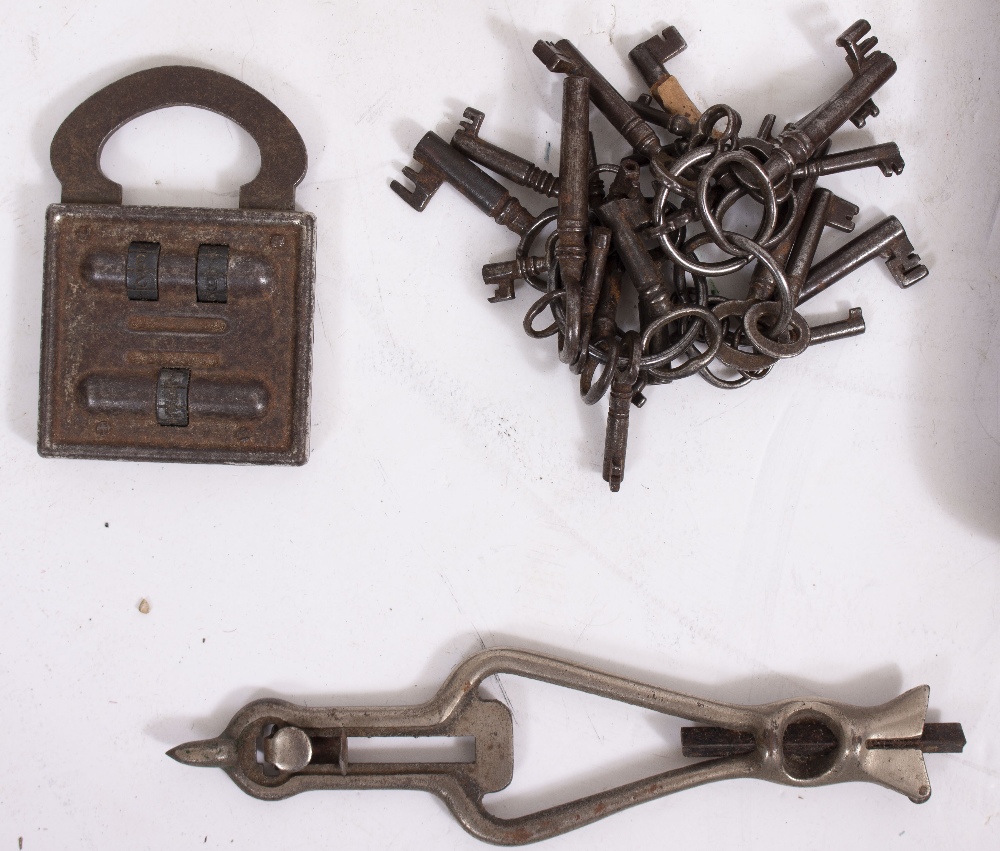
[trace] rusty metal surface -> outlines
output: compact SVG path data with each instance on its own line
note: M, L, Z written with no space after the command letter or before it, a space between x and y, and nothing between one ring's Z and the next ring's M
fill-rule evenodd
M487 264L482 279L496 288L492 302L513 300L518 280L539 291L521 324L532 339L556 338L559 359L581 378L581 400L590 405L610 393L603 473L613 491L623 483L629 417L623 399L641 408L648 388L696 374L719 389L742 389L770 375L777 362L802 355L811 345L850 338L866 332L860 308L852 308L846 320L811 326L796 308L875 257L882 257L897 284L906 288L929 274L898 220L891 216L814 264L826 228L853 232L858 206L816 185L821 176L876 166L887 176L900 174L904 165L898 146L892 142L830 154L833 134L849 120L859 127L879 112L871 98L895 74L896 61L878 49L867 20L858 20L835 40L846 56L851 78L816 108L775 135L776 113L767 114L756 136L743 136L740 112L723 102L699 111L665 68L688 45L674 26L638 44L629 54L650 89L630 104L569 40L537 41L533 51L551 72L565 74L559 178L477 137L483 114L469 109L451 144L503 177L546 194L558 185L557 232L541 240L551 215L530 216L511 199L506 189L430 133L414 152L424 171L403 170L416 185L412 193L394 181L393 189L419 210L445 179L522 238L513 261ZM601 162L589 136L587 96L630 148L618 162ZM745 200L760 205L760 219L752 239L735 230L729 213ZM715 291L716 281L739 272L755 263L747 292L725 299ZM634 291L637 308L620 317L616 311L623 280ZM707 262L696 253L704 248L721 250L723 259ZM638 370L634 363L630 333L639 335ZM592 249L611 232L611 252ZM626 376L634 376L630 394L621 384ZM540 316L548 310L553 322L542 327ZM660 140L654 125L675 136Z
M457 667L432 700L416 706L323 708L298 706L275 698L258 699L239 710L219 737L175 746L167 754L184 765L222 768L245 793L264 800L277 800L313 790L420 790L438 795L470 834L488 843L511 846L541 841L584 826L638 804L721 779L754 778L800 788L855 781L876 783L923 804L931 794L923 753L961 752L966 740L959 724L925 725L930 688L922 685L881 706L859 707L816 698L784 700L757 706L744 706L703 699L630 680L535 653L511 649L493 649L476 654ZM682 730L682 745L715 757L514 819L492 815L483 802L485 795L505 789L514 773L514 727L511 709L478 693L479 685L496 674L510 674L573 689L714 727ZM350 737L474 737L476 753L469 762L377 762L353 761L346 743Z
M139 72L109 85L75 109L58 130L52 144L52 164L63 185L63 203L50 206L47 216L41 352L38 451L45 457L300 465L307 460L315 248L314 217L294 210L294 191L306 168L305 146L289 120L261 94L218 72L183 66L170 66ZM131 119L152 109L179 104L200 106L221 113L247 128L261 149L261 172L240 190L241 210L120 205L121 188L100 173L100 150L110 134Z
M305 213L72 204L51 206L48 215L40 386L39 452L46 457L96 458L224 463L304 463L308 454L308 411L313 301L313 218ZM125 255L131 242L154 235L160 245L161 269L167 257L188 275L161 276L157 301L129 300L124 281ZM163 428L157 422L155 386L162 368L188 369L191 373L192 416L187 428ZM233 262L228 276L229 298L226 303L199 302L195 277L199 246L227 242ZM106 261L118 255L117 270Z
M62 186L62 203L122 204L122 187L107 178L100 169L100 155L105 143L115 131L133 119L151 111L170 106L186 105L204 108L223 115L239 125L254 138L260 150L261 167L257 176L240 190L240 208L294 210L295 188L306 174L307 158L304 142L292 123L274 104L257 91L236 79L210 69L173 65L143 70L110 84L80 104L64 121L53 138L51 149L51 164Z

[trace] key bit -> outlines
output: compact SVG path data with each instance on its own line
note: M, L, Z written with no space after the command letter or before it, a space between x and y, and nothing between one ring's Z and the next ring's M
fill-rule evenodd
M814 158L794 171L793 178L799 179L809 176L821 176L840 173L872 166L877 166L885 176L901 175L906 164L896 143L886 143Z
M668 114L682 116L691 122L696 122L701 116L701 112L691 100L675 77L668 72L665 63L687 49L687 43L673 25L663 30L661 35L655 36L639 44L629 53L629 57L639 70L650 89L650 94L657 99Z
M869 60L869 54L878 42L877 37L864 38L871 30L871 24L866 19L859 19L840 35L836 40L837 45L844 48L846 52L846 60L853 74L857 75L861 74Z
M837 40L837 45L843 47L846 52L846 60L854 75L859 76L863 74L869 62L869 53L879 41L874 35L862 41L863 37L872 29L868 21L861 19L856 22L843 33ZM878 116L880 112L874 101L868 98L857 111L850 116L850 121L860 128L864 127L868 118Z
M861 266L877 257L881 257L898 285L906 288L928 276L929 270L922 264L897 217L891 216L850 241L810 270L799 299L800 304L828 288Z
M522 235L536 219L504 187L433 132L427 132L414 150L413 158L424 167L418 172L406 166L401 172L415 185L412 191L394 179L390 184L393 191L418 212L423 211L433 196L444 182L448 182L489 216L515 233Z
M450 144L474 162L519 185L533 190L544 196L556 198L559 192L559 178L535 165L534 163L481 138L479 132L485 117L483 112L470 107L463 112L465 120L460 123L460 129L454 135Z
M238 710L220 737L173 747L167 754L184 765L222 768L245 793L263 800L280 800L309 790L423 790L439 796L466 830L478 839L498 845L522 845L559 835L645 802L714 781L753 778L800 789L850 781L875 783L922 803L932 796L924 753L961 753L966 741L960 724L925 724L930 688L921 685L880 706L860 707L819 698L782 700L750 707L699 698L534 653L512 649L490 649L474 655L458 666L431 700L419 705L380 707L307 707L272 698L257 700ZM663 772L574 801L511 819L494 815L485 807L484 796L508 787L514 772L513 715L503 703L480 694L479 687L488 679L501 674L529 678L688 720L699 727L681 729L684 756L705 757L694 764ZM466 762L369 762L351 757L347 741L352 737L473 737L475 754Z
M850 308L848 318L844 320L810 327L810 346L861 335L867 331L861 307Z
M544 277L549 273L549 262L545 257L537 256L528 256L510 261L483 265L482 274L485 285L496 287L495 293L487 300L492 303L515 299L514 283L518 280L524 280L531 276Z

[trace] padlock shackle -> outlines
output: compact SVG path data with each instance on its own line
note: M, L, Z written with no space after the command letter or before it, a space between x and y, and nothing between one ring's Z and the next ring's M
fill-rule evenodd
M287 116L262 94L240 81L219 72L204 68L174 65L143 70L113 82L84 101L60 125L51 143L50 156L53 169L62 186L62 203L122 204L122 186L105 176L100 167L101 152L107 141L119 128L143 114L166 107L186 105L207 109L229 118L251 135L259 147L261 166L255 178L240 188L239 207L245 209L294 210L295 188L304 177L307 166L306 148L300 135Z

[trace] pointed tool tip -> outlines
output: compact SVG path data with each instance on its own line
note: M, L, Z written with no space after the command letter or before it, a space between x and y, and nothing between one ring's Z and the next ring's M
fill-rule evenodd
M221 737L215 739L191 742L177 746L167 751L166 755L183 764L198 767L226 767L235 763L236 757L235 742L231 739Z

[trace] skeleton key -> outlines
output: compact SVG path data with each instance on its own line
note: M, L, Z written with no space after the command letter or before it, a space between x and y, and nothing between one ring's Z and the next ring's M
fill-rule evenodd
M461 122L461 129L455 132L450 144L474 162L521 186L526 187L548 197L557 198L559 191L559 178L521 157L481 138L478 133L485 117L483 112L470 107L463 112L465 121Z
M581 291L581 330L580 355L577 362L570 367L574 373L579 374L585 366L587 359L594 315L599 301L607 267L607 263L612 241L612 232L608 228L596 226L591 231L586 270Z
M609 485L612 492L619 492L624 477L630 410L634 389L638 381L640 368L641 350L638 332L630 331L625 335L621 348L621 356L629 359L627 365L623 368L616 364L608 366L614 370L610 393L603 468L603 478Z
M668 72L665 63L687 49L687 43L673 25L663 30L661 35L653 37L639 44L629 53L629 57L639 70L650 89L650 94L657 99L668 115L679 115L694 123L701 117L701 111L695 105L674 76Z
M810 347L815 345L865 334L866 328L861 307L850 308L848 319L815 326L811 326Z
M589 163L590 149L589 116L590 104L589 95L590 83L586 77L570 75L564 78L560 162L560 188L557 227L558 239L555 250L563 283L567 290L579 288L586 256L586 234L589 223Z
M504 187L433 132L427 132L414 150L413 158L424 166L419 173L405 166L402 174L414 183L414 190L409 190L395 179L391 184L391 189L418 212L422 212L443 182L448 182L489 216L515 233L522 235L537 219L517 201Z
M617 90L586 59L570 41L564 39L554 44L540 39L535 45L532 51L552 72L585 76L590 82L590 99L625 139L637 150L649 157L659 153L661 144L655 132L637 113Z
M799 295L809 274L821 236L827 225L846 232L851 232L855 225L853 218L859 211L858 207L836 196L828 190L820 188L815 191L804 215L800 231L788 260L787 277L792 296L793 304L797 303Z
M837 44L845 48L848 54L847 59L853 73L852 79L827 101L807 116L781 133L777 139L775 152L764 166L773 182L777 182L810 159L819 146L849 119L860 128L867 118L879 114L871 98L892 76L897 68L895 61L888 55L880 51L870 51L878 41L874 37L859 41L871 28L867 21L859 20L837 39Z
M775 261L783 267L786 265L807 210L811 198L816 188L818 177L810 176L803 180L795 190L795 220L792 225L788 236L771 249L771 254ZM758 262L751 277L750 300L768 300L774 295L775 282L765 263ZM765 125L761 127L761 132L769 135L770 129L765 119Z
M653 259L635 228L648 220L649 214L644 201L628 198L621 198L606 202L597 212L600 219L613 233L615 247L639 295L640 305L647 322L669 312L673 307L667 285L659 265Z
M826 258L811 270L801 292L798 304L803 303L829 287L861 266L877 257L882 257L894 279L900 287L906 288L928 276L929 271L921 262L898 219L892 215L857 237Z
M886 177L903 173L905 165L896 142L883 144L855 149L836 154L817 157L797 168L793 173L795 180L811 176L817 177L877 166Z
M494 303L515 299L514 283L518 280L524 280L532 276L545 277L549 271L549 262L547 258L542 256L528 256L510 261L487 264L482 267L482 274L484 285L496 287L494 295L488 298L489 302Z

